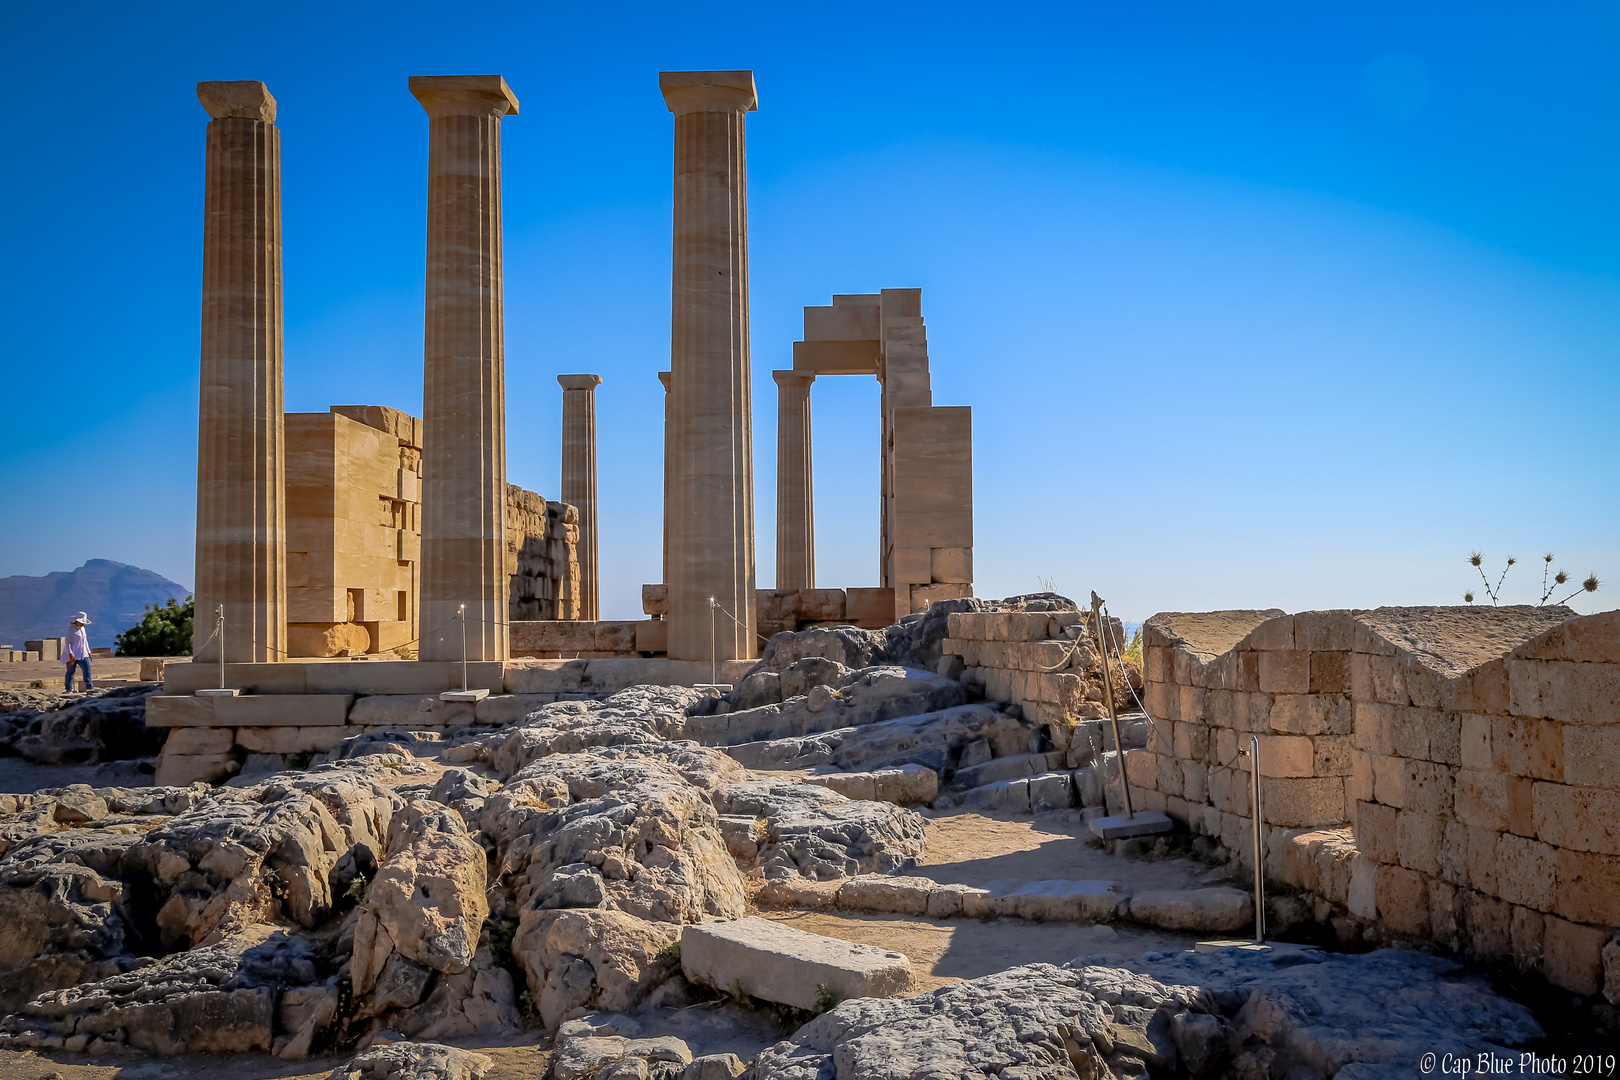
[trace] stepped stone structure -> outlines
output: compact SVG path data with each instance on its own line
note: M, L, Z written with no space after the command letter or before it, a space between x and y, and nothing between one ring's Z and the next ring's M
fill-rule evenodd
M810 394L815 375L794 371L772 371L779 393L776 547L776 590L815 589Z
M390 651L417 639L421 533L420 509L422 422L392 407L335 406L327 413L290 413L284 418L287 441L288 589L289 652L296 657L326 657Z
M423 420L425 486L422 499L421 657L430 660L460 659L462 646L456 611L465 604L467 657L480 660L504 660L508 650L508 584L505 571L506 464L500 128L502 117L518 112L518 101L499 75L412 77L408 86L430 117Z
M669 656L678 659L729 659L755 656L755 579L746 188L744 117L758 106L753 76L749 71L661 72L660 89L675 120L674 212L670 418L666 431L666 512L668 516Z
M577 509L578 548L580 573L580 619L591 620L600 619L600 593L598 563L598 532L596 453L595 388L603 379L595 373L558 375L558 382L563 387L561 478L561 500Z
M275 125L276 103L262 81L199 82L198 97L211 118L207 127L198 456L195 649L198 658L244 662L273 662L286 656L286 525L284 500L282 275L279 129ZM226 606L226 630L223 641L213 637L215 607Z

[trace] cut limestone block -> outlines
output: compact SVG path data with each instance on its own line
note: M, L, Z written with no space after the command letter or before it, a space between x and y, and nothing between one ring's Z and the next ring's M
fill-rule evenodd
M1189 932L1231 932L1249 925L1253 918L1252 900L1247 892L1233 887L1212 887L1184 890L1151 890L1137 893L1130 902L1129 913L1133 920L1167 930Z
M214 783L227 778L240 769L240 763L233 754L189 755L173 755L165 753L159 755L155 766L153 785L161 787L183 787L199 781Z
M994 899L994 908L1000 915L1023 918L1034 921L1099 922L1111 921L1124 911L1130 900L1130 893L1122 889L1117 882L1096 880L1047 880L1026 883L1010 891L998 893Z
M1093 818L1088 825L1092 833L1102 839L1116 839L1170 832L1173 828L1173 820L1163 812L1155 810L1139 810L1130 816L1124 814Z
M681 939L682 970L687 978L723 990L738 984L750 996L809 1010L816 1006L819 986L847 998L892 996L907 991L913 979L909 959L897 952L830 939L753 916L732 920L712 920L684 927Z

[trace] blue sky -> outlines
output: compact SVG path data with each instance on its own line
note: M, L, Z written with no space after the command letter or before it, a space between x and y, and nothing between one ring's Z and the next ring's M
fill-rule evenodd
M1597 4L1148 5L564 6L349 5L12 7L0 47L5 163L0 175L7 468L0 470L0 575L68 569L96 556L134 563L192 582L203 125L196 80L263 78L279 101L283 136L287 408L301 411L357 401L420 409L426 118L405 88L409 74L501 72L523 105L504 125L509 458L512 481L557 496L561 372L598 371L604 616L637 617L641 582L658 580L662 394L654 373L668 365L671 120L656 89L659 69L753 68L762 106L748 121L759 581L773 581L775 368L788 366L803 307L842 292L921 286L938 403L975 407L977 592L993 597L1053 584L1078 599L1094 588L1130 619L1165 610L1457 602L1471 584L1468 551L1521 557L1503 599L1533 602L1540 553L1614 582L1578 610L1620 604L1620 64L1620 9ZM869 379L821 379L814 390L819 584L876 584L877 388Z

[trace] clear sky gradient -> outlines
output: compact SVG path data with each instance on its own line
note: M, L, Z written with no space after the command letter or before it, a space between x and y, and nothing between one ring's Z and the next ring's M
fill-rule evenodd
M210 5L18 5L3 34L0 205L6 468L0 471L0 574L41 574L105 556L192 583L204 124L193 86L202 79L264 79L278 100L283 146L287 408L304 412L352 402L420 410L427 119L405 87L410 74L502 73L522 103L504 127L509 479L555 498L559 487L560 372L597 372L604 618L639 617L639 584L659 580L662 392L654 374L668 365L672 123L656 88L659 69L753 68L762 104L748 126L759 582L774 580L775 385L807 306L845 292L921 286L937 404L974 406L977 594L996 597L1052 584L1078 599L1094 588L1128 619L1162 610L1454 603L1473 584L1467 553L1520 557L1503 600L1535 601L1543 551L1580 578L1594 569L1611 584L1573 605L1584 612L1620 605L1620 12L1614 5L1401 4L877 5ZM813 390L819 585L877 584L877 387L872 379L822 378Z

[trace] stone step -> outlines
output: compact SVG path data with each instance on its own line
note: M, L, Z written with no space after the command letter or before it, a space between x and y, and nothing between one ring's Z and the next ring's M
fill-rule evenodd
M727 920L711 920L684 927L681 937L681 960L685 978L726 991L737 989L753 997L811 1011L835 998L888 997L907 992L913 979L910 960L901 953L822 937L755 916Z
M1065 756L1062 752L1057 751L996 758L967 768L959 769L954 775L950 785L953 790L965 790L1004 781L1027 777L1063 768Z

